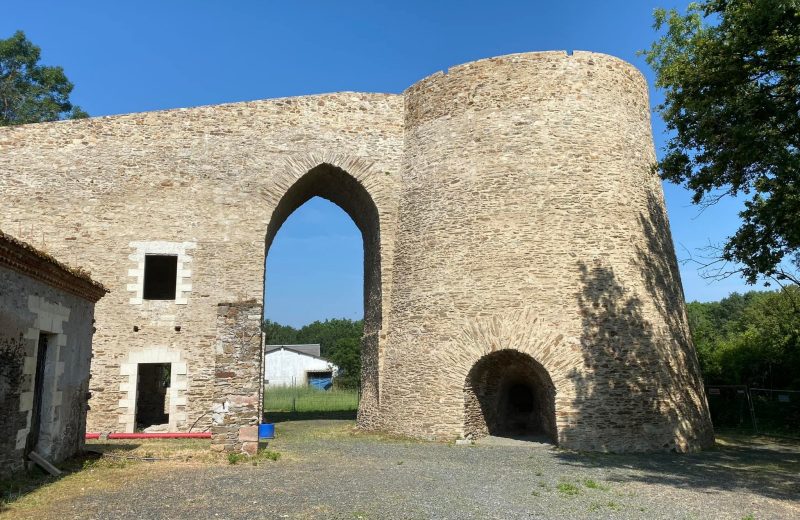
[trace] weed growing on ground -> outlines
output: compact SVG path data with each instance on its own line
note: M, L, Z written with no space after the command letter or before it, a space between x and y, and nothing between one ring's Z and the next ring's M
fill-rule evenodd
M743 517L742 516L742 520L756 520L755 516L753 514L749 514Z
M245 453L237 452L229 452L227 458L229 464L234 465L243 462L249 462L254 465L258 465L260 462L267 461L276 461L280 459L281 453L267 449L259 449L256 455L252 456Z
M579 488L571 483L566 482L562 482L557 485L558 492L565 496L575 496L579 494Z
M602 485L591 479L587 479L585 480L584 481L584 486L590 489L594 489L602 491L607 491L609 488L606 486Z
M228 463L232 465L235 465L249 458L245 453L234 452L230 452L227 457Z
M279 452L274 451L267 449L262 449L258 451L256 458L260 460L267 460L276 461L280 459L281 455Z

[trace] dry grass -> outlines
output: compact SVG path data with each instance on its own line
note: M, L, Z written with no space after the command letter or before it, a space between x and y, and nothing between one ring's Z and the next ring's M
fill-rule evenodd
M210 441L206 439L148 439L144 440L127 440L87 441L85 454L58 465L65 473L59 478L47 475L38 469L17 475L12 479L0 481L0 511L3 515L3 520L30 518L41 512L51 511L59 504L84 495L101 491L114 490L142 479L152 478L156 474L173 469L177 466L198 465L228 465L227 454L210 450Z

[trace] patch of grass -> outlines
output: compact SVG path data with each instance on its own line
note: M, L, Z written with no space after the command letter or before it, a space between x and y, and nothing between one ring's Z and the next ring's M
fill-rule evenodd
M216 456L210 451L210 440L206 439L141 439L139 440L108 440L104 441L94 440L86 441L86 449L112 458L127 458L132 460L169 461L190 461L213 462Z
M88 459L83 462L82 469L86 470L93 469L101 469L105 468L116 469L124 468L137 462L137 460L120 457L116 457L109 455L108 455L94 459Z
M586 479L583 483L585 487L602 491L607 491L609 488L591 479Z
M310 387L273 387L264 389L264 412L296 412L300 413L319 412L352 412L358 410L359 395L356 389L342 389L320 390Z
M228 463L231 465L235 465L243 462L247 462L257 466L260 462L269 461L276 461L280 459L281 455L279 452L267 449L261 449L253 456L240 452L229 452L227 456Z
M245 461L250 458L247 454L239 452L229 452L227 456L228 463L231 465L235 465L241 462Z
M753 514L749 514L743 517L742 516L742 520L756 520L756 518Z
M575 496L579 494L579 488L575 485L571 483L567 482L561 482L557 485L557 489L563 496Z
M259 450L256 456L257 460L265 460L276 461L280 459L281 455L280 453L275 451L264 448L264 449Z
M33 518L40 516L35 512L52 511L65 501L84 493L87 488L95 490L112 489L130 482L132 477L137 476L137 470L130 471L129 467L135 465L136 461L120 458L105 457L95 453L82 453L57 465L64 472L58 477L54 477L35 467L30 471L22 471L14 474L11 478L0 480L0 516L5 519L8 514L10 520L14 518Z

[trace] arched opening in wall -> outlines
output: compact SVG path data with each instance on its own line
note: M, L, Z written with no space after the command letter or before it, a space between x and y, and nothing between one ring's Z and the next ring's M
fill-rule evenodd
M292 185L278 203L271 217L266 234L264 313L265 317L264 398L267 421L283 416L347 416L355 413L354 408L373 410L377 403L378 334L381 327L380 236L378 211L373 199L361 183L344 170L327 164L322 164L309 171ZM354 291L361 293L355 303L351 295ZM285 240L282 228L285 224L289 238ZM320 390L327 391L328 395L317 395ZM337 322L317 324L327 319ZM321 268L328 274L319 277Z
M514 350L500 350L482 357L471 369L465 381L465 435L471 439L490 435L556 443L557 439L555 419L555 388L549 375L544 367L530 356Z

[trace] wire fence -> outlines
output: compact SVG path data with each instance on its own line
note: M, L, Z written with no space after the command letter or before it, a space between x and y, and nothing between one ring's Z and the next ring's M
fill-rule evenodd
M357 389L338 389L322 390L309 386L272 387L266 386L264 392L264 412L303 413L346 412L357 412L361 392Z
M751 433L800 438L800 391L795 390L752 388L742 385L708 385L707 393L712 421L716 430L732 429Z

